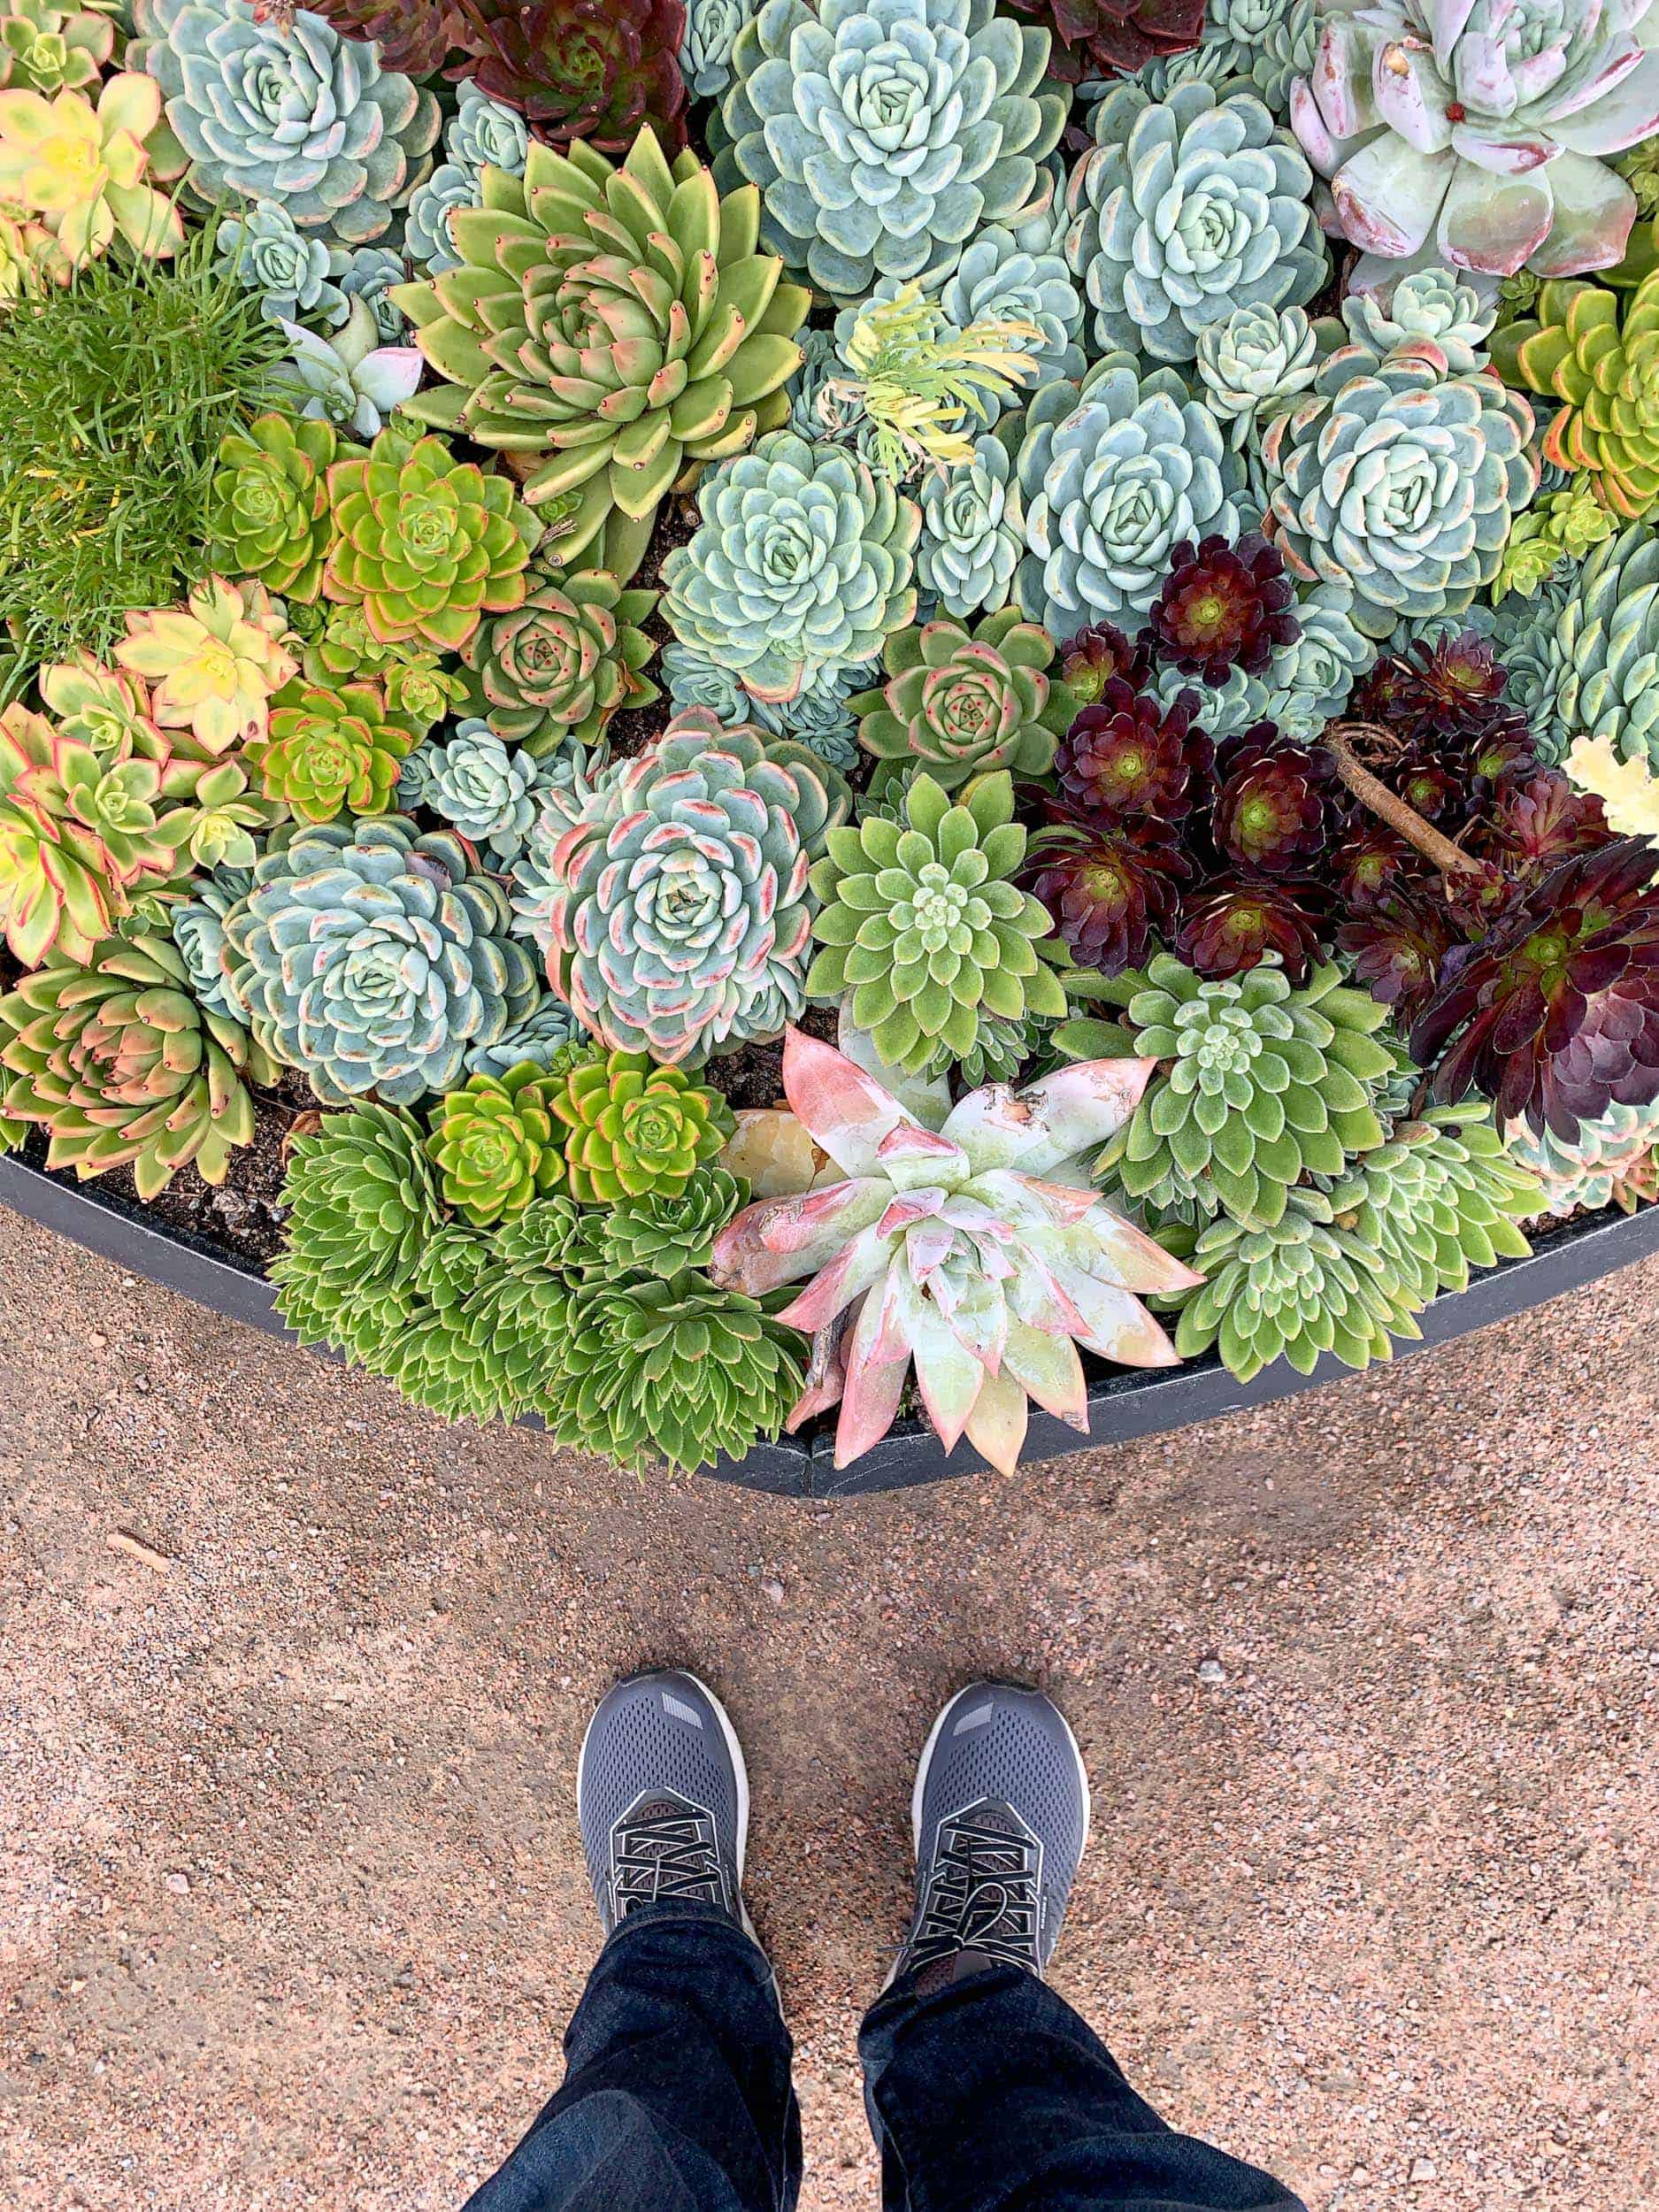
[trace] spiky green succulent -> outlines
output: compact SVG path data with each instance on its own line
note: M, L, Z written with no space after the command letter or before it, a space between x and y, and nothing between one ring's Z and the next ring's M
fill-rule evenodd
M333 691L296 682L288 685L273 700L267 733L244 746L243 757L266 797L282 802L300 820L316 824L331 822L342 814L375 815L387 811L397 785L402 764L418 738L414 726L388 710L382 688L371 683L351 684Z
M1467 1289L1471 1271L1527 1256L1531 1248L1517 1225L1540 1210L1538 1181L1505 1147L1485 1103L1474 1099L1455 1107L1432 1106L1417 1116L1395 1121L1386 1143L1359 1158L1337 1204L1340 1224L1380 1253L1420 1309L1441 1292Z
M337 1317L349 1316L355 1308L411 1291L443 1223L436 1173L426 1148L426 1133L412 1114L368 1102L323 1118L319 1127L293 1140L282 1196L286 1217L284 1251L269 1271L284 1318L303 1334L330 1335Z
M274 201L303 230L326 227L335 239L350 245L379 238L426 173L441 120L436 97L407 77L380 67L376 47L345 39L319 16L303 10L266 14L248 0L134 0L135 37L127 50L126 66L154 76L165 97L166 120L189 162L194 191L208 202Z
M568 572L536 567L523 603L510 611L486 618L462 650L472 678L472 706L502 737L541 754L572 741L588 747L598 741L611 716L623 708L650 704L660 694L645 673L655 648L641 626L657 606L655 591L624 588L605 571Z
M434 1114L427 1150L439 1171L444 1202L478 1227L488 1228L507 1216L520 1212L536 1197L549 1194L565 1176L565 1164L549 1097L555 1080L533 1063L525 1062L503 1076L473 1073L461 1088L448 1093Z
M224 919L232 956L231 994L261 1045L282 1064L303 1071L324 1103L339 1104L373 1091L389 1104L410 1104L455 1086L469 1050L497 1040L536 1000L533 962L509 933L511 910L502 886L474 871L466 847L449 832L419 836L412 823L395 817L301 828L287 841L279 838L255 869L253 887Z
M758 700L787 701L824 672L875 657L888 634L909 625L916 610L913 556L920 527L919 510L849 450L777 430L706 478L698 495L701 526L688 543L672 548L663 563L664 612L677 638L726 663Z
M1010 596L1012 580L1025 549L1023 507L1007 443L988 431L975 439L972 460L964 467L928 472L920 488L921 528L917 554L918 578L923 588L935 595L944 611L959 618L1003 605Z
M152 1199L188 1164L211 1184L223 1181L234 1149L253 1141L255 1108L244 1080L271 1081L276 1071L243 1029L202 1006L192 993L185 961L168 936L106 939L81 963L52 952L3 1000L4 1042L0 1104L8 1118L40 1125L49 1136L48 1165L87 1179L129 1167L140 1198Z
M215 569L232 577L250 577L288 599L308 603L317 600L336 526L327 488L327 472L339 455L339 439L332 424L267 413L223 439L211 488L209 518L209 557Z
M820 1000L846 1003L856 1026L871 1033L883 1064L917 1074L935 1064L942 1049L961 1059L972 1052L987 1021L1064 1015L1066 994L1048 962L1056 952L1050 919L1039 902L1013 881L1025 859L1027 833L1014 821L1012 778L1005 772L985 775L955 800L929 773L918 774L906 794L898 823L868 816L859 825L831 831L826 857L811 870L811 888L823 905L813 928L820 949L806 981L810 995Z
M1603 740L1620 759L1659 765L1659 534L1650 524L1636 523L1594 550L1568 584L1552 626L1544 608L1527 627L1539 641L1539 668L1524 678L1532 698L1531 717L1541 758L1554 765L1578 740Z
M888 639L883 663L888 680L882 687L856 695L849 703L859 717L858 742L879 761L916 763L950 793L977 775L1004 770L1023 780L1044 776L1079 705L1069 687L1049 675L1056 649L1048 633L1008 609L985 618L972 631L948 618L894 634Z
M1393 1071L1394 1055L1378 1034L1387 1010L1367 992L1345 987L1335 966L1316 967L1305 986L1293 987L1276 957L1226 980L1206 982L1170 954L1156 954L1142 974L1116 978L1110 995L1125 1008L1125 1033L1122 1048L1162 1063L1132 1119L1113 1140L1099 1166L1156 1213L1189 1220L1222 1212L1248 1225L1271 1227L1283 1217L1291 1187L1308 1176L1340 1177L1353 1156L1381 1142L1384 1133L1374 1103L1379 1087Z
M707 1270L717 1235L747 1200L748 1186L717 1165L698 1166L682 1189L674 1193L656 1193L620 1201L603 1217L603 1265L618 1274L649 1273L668 1279L687 1268Z
M1198 82L1178 84L1164 100L1152 101L1138 84L1114 85L1093 111L1094 145L1072 177L1067 255L1094 307L1096 349L1137 348L1157 361L1189 362L1200 334L1242 307L1283 308L1306 304L1324 283L1327 260L1313 206L1310 165L1260 100L1248 92Z
M571 564L580 555L626 582L642 561L658 505L674 484L691 480L701 465L740 453L787 415L783 386L801 357L795 340L809 305L805 290L782 281L779 258L757 250L760 200L752 188L722 193L690 151L669 162L651 129L644 128L618 169L580 139L565 154L532 143L521 179L487 167L480 209L452 211L449 225L459 265L393 296L415 325L418 345L443 380L411 403L415 419L534 461L525 488L531 504L557 514L557 556Z
M1528 1214L1566 1218L1576 1212L1597 1210L1615 1202L1627 1213L1659 1196L1659 1167L1655 1167L1655 1147L1659 1144L1659 1099L1644 1107L1612 1103L1601 1116L1579 1123L1573 1140L1565 1140L1548 1128L1537 1136L1524 1120L1510 1122L1503 1134L1508 1153L1533 1187Z
M1226 1217L1210 1223L1189 1252L1192 1263L1206 1279L1182 1310L1175 1333L1176 1349L1185 1358L1195 1358L1214 1347L1225 1367L1243 1383L1282 1356L1300 1373L1311 1373L1324 1353L1356 1370L1393 1356L1393 1338L1418 1336L1412 1293L1386 1254L1337 1222L1336 1210L1343 1195L1300 1187L1288 1194L1285 1211L1273 1225L1252 1226Z
M759 185L764 199L763 238L795 268L841 303L868 296L880 276L934 280L949 273L974 230L1016 218L1033 196L1038 163L1057 142L1065 116L1064 96L1044 86L1050 36L996 14L989 0L768 0L738 35L732 57L733 81L722 105L720 173Z
M440 650L457 650L467 642L485 615L519 607L526 595L526 570L542 528L516 495L511 480L460 460L445 441L389 426L380 433L366 454L337 460L327 472L337 533L325 570L324 588L332 601L362 604L370 632L386 642L419 638Z
M614 1052L582 1059L548 1087L548 1102L559 1127L564 1188L580 1204L614 1204L622 1199L674 1194L687 1188L697 1169L711 1162L733 1124L721 1094L696 1083L678 1068L653 1066L644 1053Z

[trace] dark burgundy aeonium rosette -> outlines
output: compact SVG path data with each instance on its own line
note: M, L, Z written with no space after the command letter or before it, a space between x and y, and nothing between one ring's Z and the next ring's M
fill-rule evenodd
M1326 853L1338 817L1340 787L1330 756L1322 747L1305 745L1281 736L1271 724L1262 723L1224 742L1217 756L1217 788L1212 820L1213 837L1219 850L1238 867L1272 876L1305 875Z
M1179 957L1207 980L1220 980L1258 965L1267 954L1277 953L1293 983L1303 981L1318 954L1320 929L1312 886L1234 878L1216 879L1194 899L1186 902L1172 948Z
M1294 643L1301 632L1294 612L1294 592L1279 552L1258 534L1248 534L1233 545L1218 534L1176 545L1163 589L1148 613L1148 626L1164 662L1212 686L1221 685L1234 668L1258 674L1268 667L1274 649Z
M1214 758L1213 743L1192 720L1201 703L1197 692L1184 690L1167 706L1150 695L1137 693L1126 680L1116 677L1107 681L1098 701L1081 709L1057 749L1053 770L1063 800L1081 812L1116 821L1146 814L1171 824L1189 814Z
M1148 818L1113 825L1051 801L1047 809L1048 825L1035 836L1024 882L1051 914L1057 933L1078 964L1113 974L1148 957L1154 936L1167 937L1174 926L1180 887L1194 872L1169 827Z

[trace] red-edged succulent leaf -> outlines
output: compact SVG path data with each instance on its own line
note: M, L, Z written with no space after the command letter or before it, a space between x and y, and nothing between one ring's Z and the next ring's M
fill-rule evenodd
M1190 811L1215 757L1212 742L1193 720L1201 703L1196 691L1185 690L1167 707L1152 695L1137 693L1126 680L1115 678L1107 682L1097 703L1081 709L1057 749L1053 769L1063 799L1080 811L1110 822L1147 815L1170 824L1183 819Z
M470 50L478 28L470 0L311 0L312 12L323 17L342 36L379 43L382 67L418 77L437 73L457 52Z
M1164 660L1217 687L1235 667L1256 674L1266 669L1274 649L1294 643L1301 630L1294 611L1294 595L1281 554L1263 538L1252 533L1233 545L1217 534L1174 547L1169 572L1148 619Z
M1268 953L1278 953L1292 982L1302 983L1318 954L1320 930L1310 887L1222 878L1210 884L1201 896L1185 905L1173 947L1179 956L1207 980L1219 980L1256 966Z
M1259 724L1225 742L1217 757L1217 788L1211 826L1217 846L1237 867L1275 876L1305 875L1328 849L1337 823L1339 787L1330 756L1323 748L1304 745L1280 736L1270 724Z
M1559 770L1540 769L1525 781L1516 779L1506 783L1481 820L1471 849L1496 864L1513 882L1526 885L1563 860L1594 850L1613 841L1600 797L1577 790Z
M467 38L468 58L449 72L453 78L473 78L488 95L521 111L545 139L556 145L583 138L605 151L626 151L643 125L649 124L671 155L685 145L685 88L676 62L685 27L685 0L534 0L514 6L506 0L471 0L474 20Z

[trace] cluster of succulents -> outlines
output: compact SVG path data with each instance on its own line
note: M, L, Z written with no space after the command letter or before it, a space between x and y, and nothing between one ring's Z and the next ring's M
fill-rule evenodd
M181 1169L232 1189L264 1116L292 1118L279 1299L288 1320L449 1420L536 1417L572 1448L689 1470L802 1425L832 1425L843 1465L907 1416L1010 1468L1033 1406L1080 1429L1099 1366L1380 1360L1434 1298L1524 1253L1532 1226L1659 1196L1659 12L1557 0L12 0L0 12L0 400L23 429L0 449L0 1149L155 1197Z

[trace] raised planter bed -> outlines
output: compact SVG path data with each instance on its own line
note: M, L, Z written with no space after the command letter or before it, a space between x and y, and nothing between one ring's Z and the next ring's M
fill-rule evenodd
M273 1292L261 1276L220 1246L157 1227L142 1211L93 1187L85 1189L12 1157L0 1159L0 1202L127 1270L217 1313L281 1338L291 1335L274 1310ZM1422 1346L1445 1342L1564 1294L1659 1251L1659 1205L1628 1215L1614 1212L1583 1217L1545 1237L1529 1259L1507 1261L1475 1278L1467 1292L1438 1297L1422 1317ZM1091 1390L1088 1443L1100 1446L1159 1433L1294 1394L1350 1371L1328 1356L1306 1378L1279 1360L1244 1386L1211 1356L1174 1370L1125 1371L1097 1382ZM786 1496L828 1498L898 1489L984 1470L985 1463L964 1441L949 1458L930 1430L914 1420L902 1422L852 1468L835 1470L830 1437L759 1445L741 1461L721 1460L710 1472L714 1479ZM1022 1462L1027 1463L1081 1449L1085 1440L1060 1422L1034 1410ZM1420 1347L1407 1340L1396 1348L1402 1356Z

